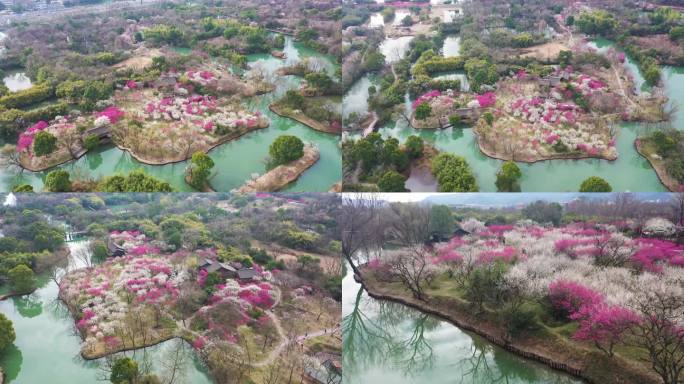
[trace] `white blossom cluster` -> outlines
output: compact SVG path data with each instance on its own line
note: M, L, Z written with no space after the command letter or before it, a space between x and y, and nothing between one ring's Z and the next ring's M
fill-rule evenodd
M164 289L165 295L171 295L167 290L178 288L187 274L167 274L160 271L155 274L151 271L152 266L171 269L171 265L166 259L158 258L124 258L108 261L97 267L74 271L63 277L60 283L60 294L69 304L77 306L82 314L84 323L78 322L79 327L83 327L86 337L86 347L106 336L114 335L128 312L128 302L132 293L134 297L142 297L152 289Z

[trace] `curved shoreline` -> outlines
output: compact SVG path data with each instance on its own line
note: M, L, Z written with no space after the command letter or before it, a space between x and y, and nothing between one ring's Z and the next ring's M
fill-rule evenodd
M342 130L334 130L327 128L321 123L314 120L307 116L302 113L303 117L297 115L286 113L278 106L274 103L269 105L269 110L274 113L280 116L292 119L308 127L320 132L337 135L341 134Z
M186 157L182 159L166 160L162 161L145 159L131 149L124 146L113 141L113 144L119 149L130 154L138 162L148 165L164 165L185 162L192 156L191 152L190 157ZM269 128L270 122L268 126L262 127L257 126L252 129L239 132L235 135L227 135L221 138L215 143L206 148L201 151L205 153L208 153L219 146L239 138L247 134L262 129Z
M301 158L288 163L276 167L255 179L249 180L234 191L241 193L268 192L274 192L280 190L296 180L308 169L314 165L320 158L320 152L317 148L310 144L304 145L304 153ZM291 175L286 174L292 169L295 173ZM280 177L285 174L284 178Z
M675 188L673 188L664 181L669 178L669 175L657 165L643 152L641 145L641 138L637 138L634 143L634 146L637 152L641 156L647 160L652 168L655 172L660 182L665 188L671 192L680 192Z
M157 166L179 163L187 161L190 157L179 159L161 161L153 160L148 160L135 153L132 149L112 141L111 144L121 151L126 152L137 161L140 163L148 165ZM257 127L246 131L242 131L235 135L229 135L225 136L207 148L202 150L205 153L209 153L214 149L224 144L237 139L247 134L262 129L269 128L270 122L268 126L262 127ZM20 161L20 165L22 169L32 172L42 172L79 159L91 151L86 151L80 156L75 158L73 157L64 161L44 167L34 169L26 166Z
M84 153L77 157L71 156L69 159L52 164L42 167L33 168L24 164L20 159L19 164L22 169L27 170L31 172L42 172L56 167L60 165L68 163L72 161L75 161L86 155L90 151L86 150Z
M456 306L446 302L439 308L438 298L432 301L438 308L432 308L414 298L392 293L375 286L354 274L354 278L373 299L391 301L440 318L459 328L476 334L484 338L489 342L517 355L543 364L553 369L564 372L591 384L659 384L660 380L652 375L640 372L636 368L625 365L616 366L609 371L612 373L621 372L619 377L612 376L613 381L606 382L605 378L592 375L594 367L587 367L588 364L597 363L592 355L586 354L579 356L565 357L560 354L563 346L557 343L553 345L545 345L538 342L531 345L523 345L519 339L512 342L505 340L505 331L498 329L484 329L485 320L472 318L455 310ZM602 363L609 361L615 361L616 357L612 360L604 359ZM531 341L540 341L536 339Z
M593 159L602 160L610 162L615 162L618 158L611 159L604 157L598 156L584 155L571 157L571 155L559 155L551 157L541 159L533 160L514 160L509 158L505 158L496 154L489 152L482 143L480 135L475 131L473 132L477 138L478 147L481 153L487 157L493 159L503 161L513 161L519 163L531 164L548 161L563 160L582 160Z

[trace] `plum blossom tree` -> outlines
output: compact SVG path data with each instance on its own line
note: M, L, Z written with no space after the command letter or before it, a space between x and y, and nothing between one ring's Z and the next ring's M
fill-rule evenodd
M611 306L602 304L594 307L588 315L579 321L580 327L572 337L578 340L593 342L597 348L612 357L615 354L613 350L615 345L622 342L628 331L641 322L639 316L631 310L620 306Z
M420 300L424 300L424 290L433 280L436 276L436 270L429 259L430 253L427 249L421 246L418 246L390 252L386 256L386 262L389 267L391 275L402 283L404 287L410 291L414 297Z

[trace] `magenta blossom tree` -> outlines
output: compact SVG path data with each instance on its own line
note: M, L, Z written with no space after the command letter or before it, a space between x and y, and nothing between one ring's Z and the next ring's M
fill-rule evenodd
M618 306L610 306L602 304L593 307L587 316L579 321L579 328L572 337L578 340L592 342L600 350L612 357L614 354L613 350L615 345L623 341L625 334L640 321L639 316L629 309Z

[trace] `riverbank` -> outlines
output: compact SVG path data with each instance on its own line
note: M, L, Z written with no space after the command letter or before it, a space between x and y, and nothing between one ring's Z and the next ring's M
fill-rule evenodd
M527 335L523 338L510 340L505 330L486 314L475 316L468 302L450 297L427 297L426 301L420 301L398 285L378 282L370 274L366 273L363 279L354 276L371 298L395 302L438 317L447 321L460 328L477 334L508 351L518 355L544 364L554 369L565 372L582 379L589 383L602 384L660 384L660 379L644 368L617 356L612 359L595 350L584 348L552 334L541 337L534 335Z
M472 129L477 139L478 147L481 153L487 157L492 159L504 161L514 161L518 163L522 163L531 164L555 160L575 160L594 159L611 161L615 161L618 157L617 153L613 156L605 156L574 153L562 154L556 154L552 156L547 156L531 158L519 158L514 151L511 155L497 153L486 145L482 137L478 132L477 129Z
M211 193L216 192L211 186L207 179L201 189L201 192ZM192 187L189 169L187 170L186 170L184 179L187 184Z
M681 190L678 182L667 173L663 160L659 157L654 159L652 156L655 152L647 150L648 143L644 143L645 138L638 138L634 144L636 151L649 162L651 166L655 171L661 183L672 192L680 192Z
M138 153L133 149L128 147L121 143L114 142L115 146L121 150L127 152L136 160L141 163L148 165L164 165L183 162L190 159L195 151L186 151L182 153L170 154L172 155L165 154L160 158L155 159L142 154ZM269 127L270 123L265 120L261 121L252 127L245 126L241 129L230 134L221 137L216 141L205 146L201 151L207 153L224 144L237 139L242 136L253 131Z
M47 170L69 162L73 160L77 160L88 152L86 151L79 151L77 157L65 148L60 148L60 149L46 156L39 156L31 155L26 152L22 152L18 158L19 164L23 169L35 172L39 172Z
M236 190L240 193L269 192L278 191L299 178L305 171L316 163L320 158L320 152L317 148L310 144L304 145L304 153L302 157L289 163L278 166L257 178L250 180L245 184Z
M290 118L317 131L337 135L342 133L341 129L336 129L332 127L326 125L307 116L302 112L296 113L288 108L283 107L278 105L274 103L269 105L269 109L274 113L280 116Z
M47 270L51 268L55 268L62 262L67 261L70 255L70 250L68 246L64 246L52 253L54 257L47 261L44 267ZM21 292L11 292L0 296L0 302L8 299L14 297L18 297L31 294L35 292L39 288L37 283L36 286L31 289L27 291ZM37 275L45 271L34 271L34 274Z

